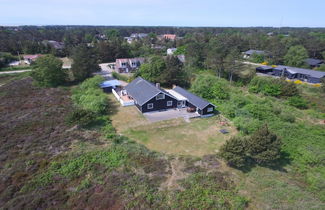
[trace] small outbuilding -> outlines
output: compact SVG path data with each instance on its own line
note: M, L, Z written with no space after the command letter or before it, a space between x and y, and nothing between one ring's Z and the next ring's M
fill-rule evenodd
M324 61L319 59L309 58L305 60L305 62L309 67L313 68L320 67L320 65L324 64Z
M117 80L107 80L109 81L105 81L100 84L100 86L103 90L103 91L107 93L111 93L112 91L112 89L116 89L118 87L123 85Z

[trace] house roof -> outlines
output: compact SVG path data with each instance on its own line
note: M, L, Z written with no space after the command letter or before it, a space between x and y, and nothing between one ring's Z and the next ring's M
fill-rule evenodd
M23 55L23 57L26 61L26 59L35 60L39 57L43 55L40 54L36 54L34 55Z
M247 54L245 55L259 54L265 54L265 52L260 50L249 50L243 53Z
M214 105L207 101L203 99L202 98L195 95L180 87L176 86L173 90L186 98L187 98L188 102L189 102L200 109L203 109L210 104L214 106Z
M162 36L166 39L170 39L172 40L176 39L176 35L174 34L165 34Z
M306 63L311 66L315 66L323 63L325 62L319 59L318 59L309 58L305 60Z
M170 94L166 91L160 88L156 87L157 86L149 82L141 77L138 77L135 79L125 87L125 89L128 93L130 95L135 99L140 106L141 106L151 99L152 98L160 93L164 93L176 99L175 97Z
M170 89L169 90L165 90L172 95L178 100L186 100L188 99L174 90Z
M288 71L293 74L297 74L296 73L308 75L315 78L320 78L325 77L325 72L318 71L307 69L293 67L287 66L285 66L280 65L273 69L281 70L285 70L284 69Z
M121 83L117 80L107 80L109 81L105 81L100 84L101 89L102 88L111 87L121 86Z
M274 68L270 66L260 66L255 69L264 70L270 70Z

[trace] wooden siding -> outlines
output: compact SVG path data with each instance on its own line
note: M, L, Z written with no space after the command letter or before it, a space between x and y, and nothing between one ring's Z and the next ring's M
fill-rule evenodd
M156 101L156 96L151 99L143 105L142 104L142 109L138 109L143 112L141 113L156 111L160 111L168 109L176 108L177 106L177 100L165 94L165 99L157 100ZM153 108L148 110L147 105L151 103L153 104ZM167 101L173 101L173 102L172 106L167 106Z

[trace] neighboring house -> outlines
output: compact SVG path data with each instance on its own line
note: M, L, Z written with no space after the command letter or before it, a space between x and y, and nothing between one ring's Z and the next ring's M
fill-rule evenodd
M144 58L126 58L124 59L116 59L115 66L115 70L119 73L128 73L133 72L139 69L139 68L144 62Z
M174 53L177 49L178 48L168 48L167 51L167 55L173 55Z
M129 36L131 37L124 37L125 40L130 44L134 41L141 39L142 39L148 36L148 34L144 33L133 33Z
M136 38L140 39L144 38L148 36L148 34L144 33L133 33L129 36L132 38Z
M213 115L215 110L215 106L207 101L189 92L184 89L177 86L170 90L166 90L160 87L159 82L155 85L140 77L138 77L127 85L124 90L122 90L118 93L122 96L118 96L118 98L127 95L127 98L132 100L139 111L143 113L155 111L162 111L170 109L180 109L190 107L195 111L202 116L208 116Z
M14 67L14 66L18 66L22 63L19 61L13 61L11 62L7 65Z
M47 41L48 44L55 49L60 50L64 49L64 44L65 43L52 40Z
M169 40L173 41L177 39L177 36L174 34L162 34L164 35L159 35L158 38L160 40L164 40L162 39Z
M257 50L249 50L245 52L243 52L244 56L242 56L246 59L249 59L253 54L264 55L265 55L265 51Z
M319 59L318 59L309 58L305 60L305 62L309 67L310 65L310 68L320 67L321 64L324 64L324 61Z
M134 38L130 37L124 37L124 38L130 45L134 40Z
M164 46L152 44L151 47L152 49L159 50L165 49L165 47Z
M282 77L285 77L289 79L293 79L299 80L310 83L320 83L322 78L325 78L325 72L318 71L307 69L278 65L280 66L272 67L266 66L258 67L257 66L256 71L270 75Z
M42 56L41 54L37 54L33 55L23 55L23 58L25 63L30 65L31 63L35 62L38 58Z
M270 32L266 34L269 36L273 36L274 34L274 32Z

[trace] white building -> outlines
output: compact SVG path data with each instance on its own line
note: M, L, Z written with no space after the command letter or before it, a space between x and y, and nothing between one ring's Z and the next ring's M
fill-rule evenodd
M167 55L173 55L174 53L177 49L178 48L168 48L167 51Z

